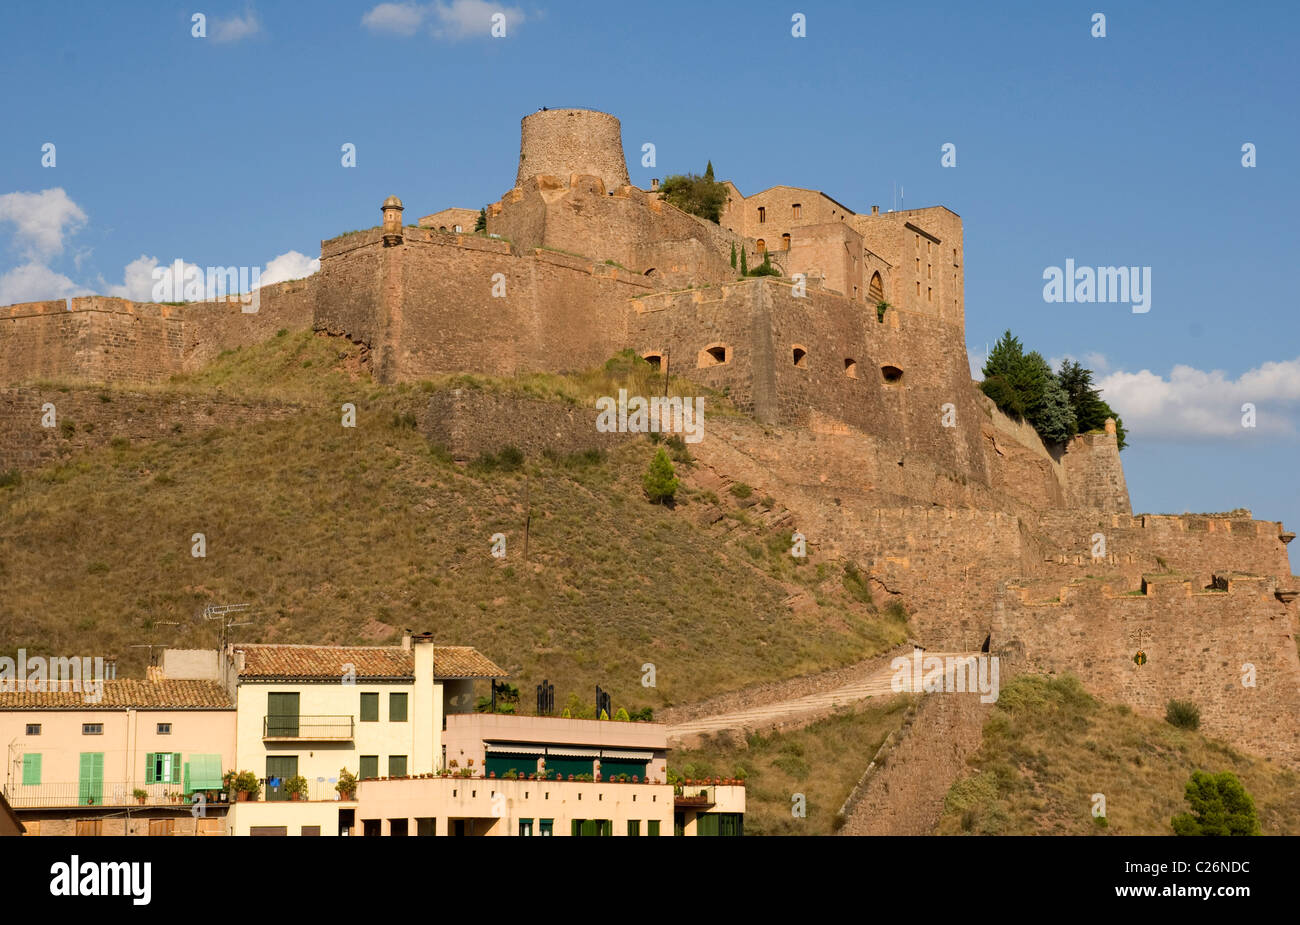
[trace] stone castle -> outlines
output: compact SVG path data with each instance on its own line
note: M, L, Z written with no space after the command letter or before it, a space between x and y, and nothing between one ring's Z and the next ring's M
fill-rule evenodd
M965 345L961 217L943 207L857 213L820 191L780 185L745 197L733 184L718 224L685 212L629 181L618 119L596 111L543 110L524 118L515 186L486 208L486 232L474 233L477 209L447 208L405 226L397 196L382 203L382 225L322 241L320 271L309 278L265 287L255 315L225 301L164 306L97 297L0 308L0 387L0 467L48 460L58 436L36 428L40 379L144 384L199 367L223 350L264 341L280 329L311 329L361 344L373 375L383 383L411 382L454 371L498 376L591 368L629 347L663 370L723 392L749 418L715 423L696 454L703 470L723 480L741 480L778 499L818 552L857 562L879 595L904 597L919 641L928 646L1004 653L1033 671L1073 671L1097 694L1158 715L1170 697L1198 703L1206 730L1260 753L1300 765L1300 675L1287 533L1279 522L1254 520L1248 512L1175 516L1133 515L1113 430L1077 436L1067 447L1045 446L1030 426L1004 417L971 381ZM446 421L476 419L475 446L512 442L528 427L498 403L489 415L467 413L461 403L498 399L443 395L431 400L430 430L447 435ZM742 250L751 267L768 258L781 276L741 279L730 258ZM1254 686L1242 685L1246 665L1255 666Z

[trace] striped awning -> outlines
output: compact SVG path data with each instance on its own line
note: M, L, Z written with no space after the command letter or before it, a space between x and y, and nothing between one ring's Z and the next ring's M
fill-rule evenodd
M600 756L601 750L597 748L591 748L572 746L549 746L546 750L546 754L561 757L584 757L597 758Z
M546 749L540 746L493 743L485 743L485 751L489 754L522 755L535 755L540 756L546 754Z
M653 752L647 751L641 751L610 749L601 749L601 758L607 758L640 761L652 761L654 756Z

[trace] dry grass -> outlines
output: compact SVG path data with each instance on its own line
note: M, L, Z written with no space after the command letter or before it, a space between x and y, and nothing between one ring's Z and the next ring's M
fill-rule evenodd
M830 835L836 830L838 811L888 735L901 727L910 698L905 695L882 700L870 699L852 711L844 711L797 730L750 735L743 744L726 737L712 737L695 749L675 749L670 757L672 769L683 777L744 777L746 782L746 835ZM793 816L793 795L802 793L806 799L807 818Z
M972 760L969 772L952 786L938 830L940 834L1171 835L1170 817L1186 810L1184 786L1195 770L1234 772L1255 800L1264 834L1300 834L1300 775L1203 735L1173 727L1163 721L1136 715L1126 707L1105 704L1088 695L1075 678L1022 677L1003 687L994 714L985 726L983 744ZM1092 794L1105 794L1107 823L1103 827L1092 818Z
M290 399L304 410L288 419L97 450L28 474L0 494L0 641L36 654L117 654L122 676L142 674L146 643L198 648L215 644L215 627L197 617L208 603L252 602L258 614L255 625L234 630L234 638L249 641L368 643L397 639L402 629L429 630L443 643L474 645L514 672L528 708L536 681L552 680L560 704L574 691L588 701L597 682L612 692L617 706L659 706L853 662L896 645L905 628L849 594L817 593L818 606L793 613L786 602L794 588L840 583L835 563L781 566L776 546L757 526L742 526L727 534L698 525L692 500L672 510L644 502L639 479L656 447L639 437L603 459L528 459L515 471L457 467L412 426L428 386L379 387L360 371L355 346L306 333L283 335L260 347L231 352L206 371L156 388L162 392ZM621 360L611 369L575 377L541 377L575 397L646 372ZM526 496L532 507L529 562L522 561ZM356 403L357 427L340 427L340 403ZM507 535L507 559L490 557L491 535ZM656 665L657 688L641 687L641 665ZM206 535L207 558L191 557L191 536ZM529 388L528 383L481 381L482 388Z

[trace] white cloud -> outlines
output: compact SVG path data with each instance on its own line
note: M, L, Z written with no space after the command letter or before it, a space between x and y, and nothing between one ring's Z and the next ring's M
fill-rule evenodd
M316 273L320 267L319 258L310 258L296 251L289 251L270 260L260 275L260 285L264 286L283 281L302 278Z
M223 43L239 41L261 32L261 24L255 12L248 10L243 17L237 16L226 19L212 19L212 37L215 42Z
M27 302L56 300L78 295L89 294L90 290L80 286L67 277L39 263L26 263L0 275L0 306Z
M1127 429L1136 436L1184 439L1222 439L1257 433L1280 437L1297 434L1296 418L1300 410L1300 357L1293 360L1266 362L1232 380L1222 370L1202 371L1186 365L1174 366L1167 379L1147 369L1134 373L1116 370L1095 381L1105 400L1122 416ZM1242 406L1248 402L1256 407L1256 430L1242 427Z
M124 283L120 285L108 285L105 289L107 295L143 302L151 301L154 283L152 272L159 262L157 258L143 255L125 266ZM103 279L100 286L103 287Z
M362 18L362 25L375 32L403 35L414 35L424 21L429 11L415 3L382 3L369 10Z
M409 36L416 34L426 22L430 23L430 34L437 38L455 41L470 38L487 38L491 36L492 17L499 13L504 15L507 34L528 18L519 7L508 7L481 0L453 0L449 3L436 1L425 6L412 2L396 3L379 3L362 17L362 25L376 32Z
M85 212L60 188L52 188L36 193L16 192L0 195L0 220L15 224L14 241L28 261L42 263L63 252L65 236L75 232L88 220Z

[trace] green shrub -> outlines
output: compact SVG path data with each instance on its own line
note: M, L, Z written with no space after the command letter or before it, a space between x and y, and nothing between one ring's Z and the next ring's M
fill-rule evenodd
M1174 833L1180 836L1195 836L1199 835L1226 836L1230 835L1247 836L1260 834L1260 823L1254 801L1235 775L1228 771L1212 774L1197 770L1185 786L1185 798L1191 811L1172 817L1171 823Z
M710 161L703 176L693 174L673 175L664 179L659 188L661 198L680 209L715 223L719 221L721 211L727 200L727 190L724 184L715 181Z
M729 490L731 494L739 499L748 499L753 493L752 487L745 483L741 482L737 482L731 486Z
M1176 727L1191 730L1199 729L1200 719L1200 710L1194 703L1187 701L1170 700L1167 705L1165 721Z
M21 473L19 469L15 468L7 470L0 471L0 488L12 487L17 486L21 483Z
M673 500L681 482L676 477L672 463L664 449L660 448L648 466L642 481L644 491L652 503L666 503Z

